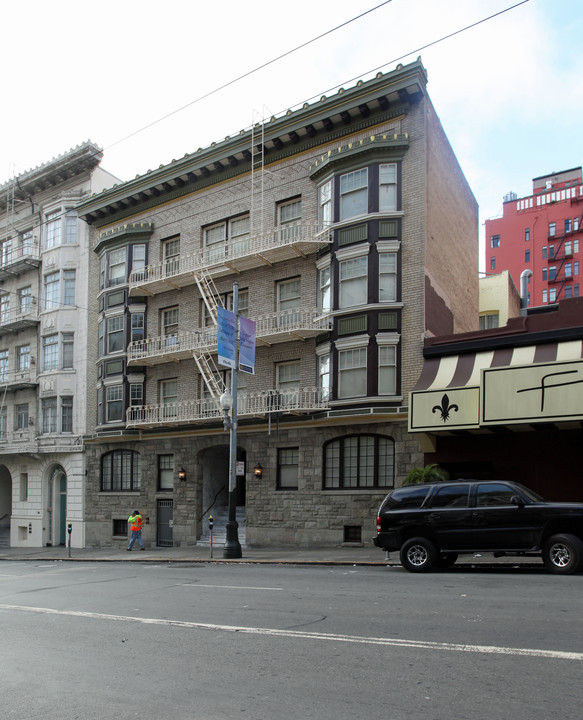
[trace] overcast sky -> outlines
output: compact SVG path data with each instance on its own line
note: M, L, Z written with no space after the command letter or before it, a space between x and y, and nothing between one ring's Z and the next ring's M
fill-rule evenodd
M4 5L0 50L4 95L0 156L0 183L46 162L89 139L106 149L101 166L124 181L248 128L255 119L268 118L363 79L420 57L429 74L428 92L480 206L481 235L484 220L501 213L503 195L512 190L522 196L530 194L533 177L582 165L583 69L583 0L443 0L320 0L270 1L203 0L102 0L99 4L66 0L32 0ZM426 49L420 48L516 4L514 8Z

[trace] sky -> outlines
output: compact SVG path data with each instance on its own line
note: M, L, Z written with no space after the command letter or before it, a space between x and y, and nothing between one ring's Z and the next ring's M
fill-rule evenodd
M238 0L174 0L167 4L152 0L101 0L99 4L65 0L31 0L27 3L10 3L3 8L3 38L0 48L4 95L0 142L0 183L45 163L89 139L105 149L101 167L125 181L248 128L251 124L317 99L421 57L429 77L428 92L463 171L480 206L480 234L483 246L484 220L501 215L503 195L513 190L520 197L531 194L533 177L582 165L583 69L583 0L328 0L323 2L266 0L243 3Z

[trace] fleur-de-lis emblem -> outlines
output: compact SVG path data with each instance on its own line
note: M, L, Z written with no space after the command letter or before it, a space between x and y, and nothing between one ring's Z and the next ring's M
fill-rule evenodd
M458 405L454 404L449 405L449 398L447 394L444 394L441 400L441 405L436 405L432 408L432 412L440 411L440 416L444 423L448 420L451 412L459 410Z

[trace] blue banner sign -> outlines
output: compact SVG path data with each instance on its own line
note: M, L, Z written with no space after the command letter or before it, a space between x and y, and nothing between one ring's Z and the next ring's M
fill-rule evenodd
M218 363L221 365L234 369L236 368L236 314L219 306L217 312Z
M256 322L245 317L240 317L240 337L239 360L239 369L245 373L254 374L255 366L256 327Z

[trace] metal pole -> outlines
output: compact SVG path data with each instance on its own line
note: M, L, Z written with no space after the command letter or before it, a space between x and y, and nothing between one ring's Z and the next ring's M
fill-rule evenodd
M233 311L235 315L235 365L231 373L231 383L232 409L230 431L229 493L228 514L228 521L226 525L226 540L222 556L227 559L242 558L242 551L238 536L238 524L236 520L236 512L237 490L236 486L237 434L237 400L238 378L239 348L238 288L236 281L233 286Z

